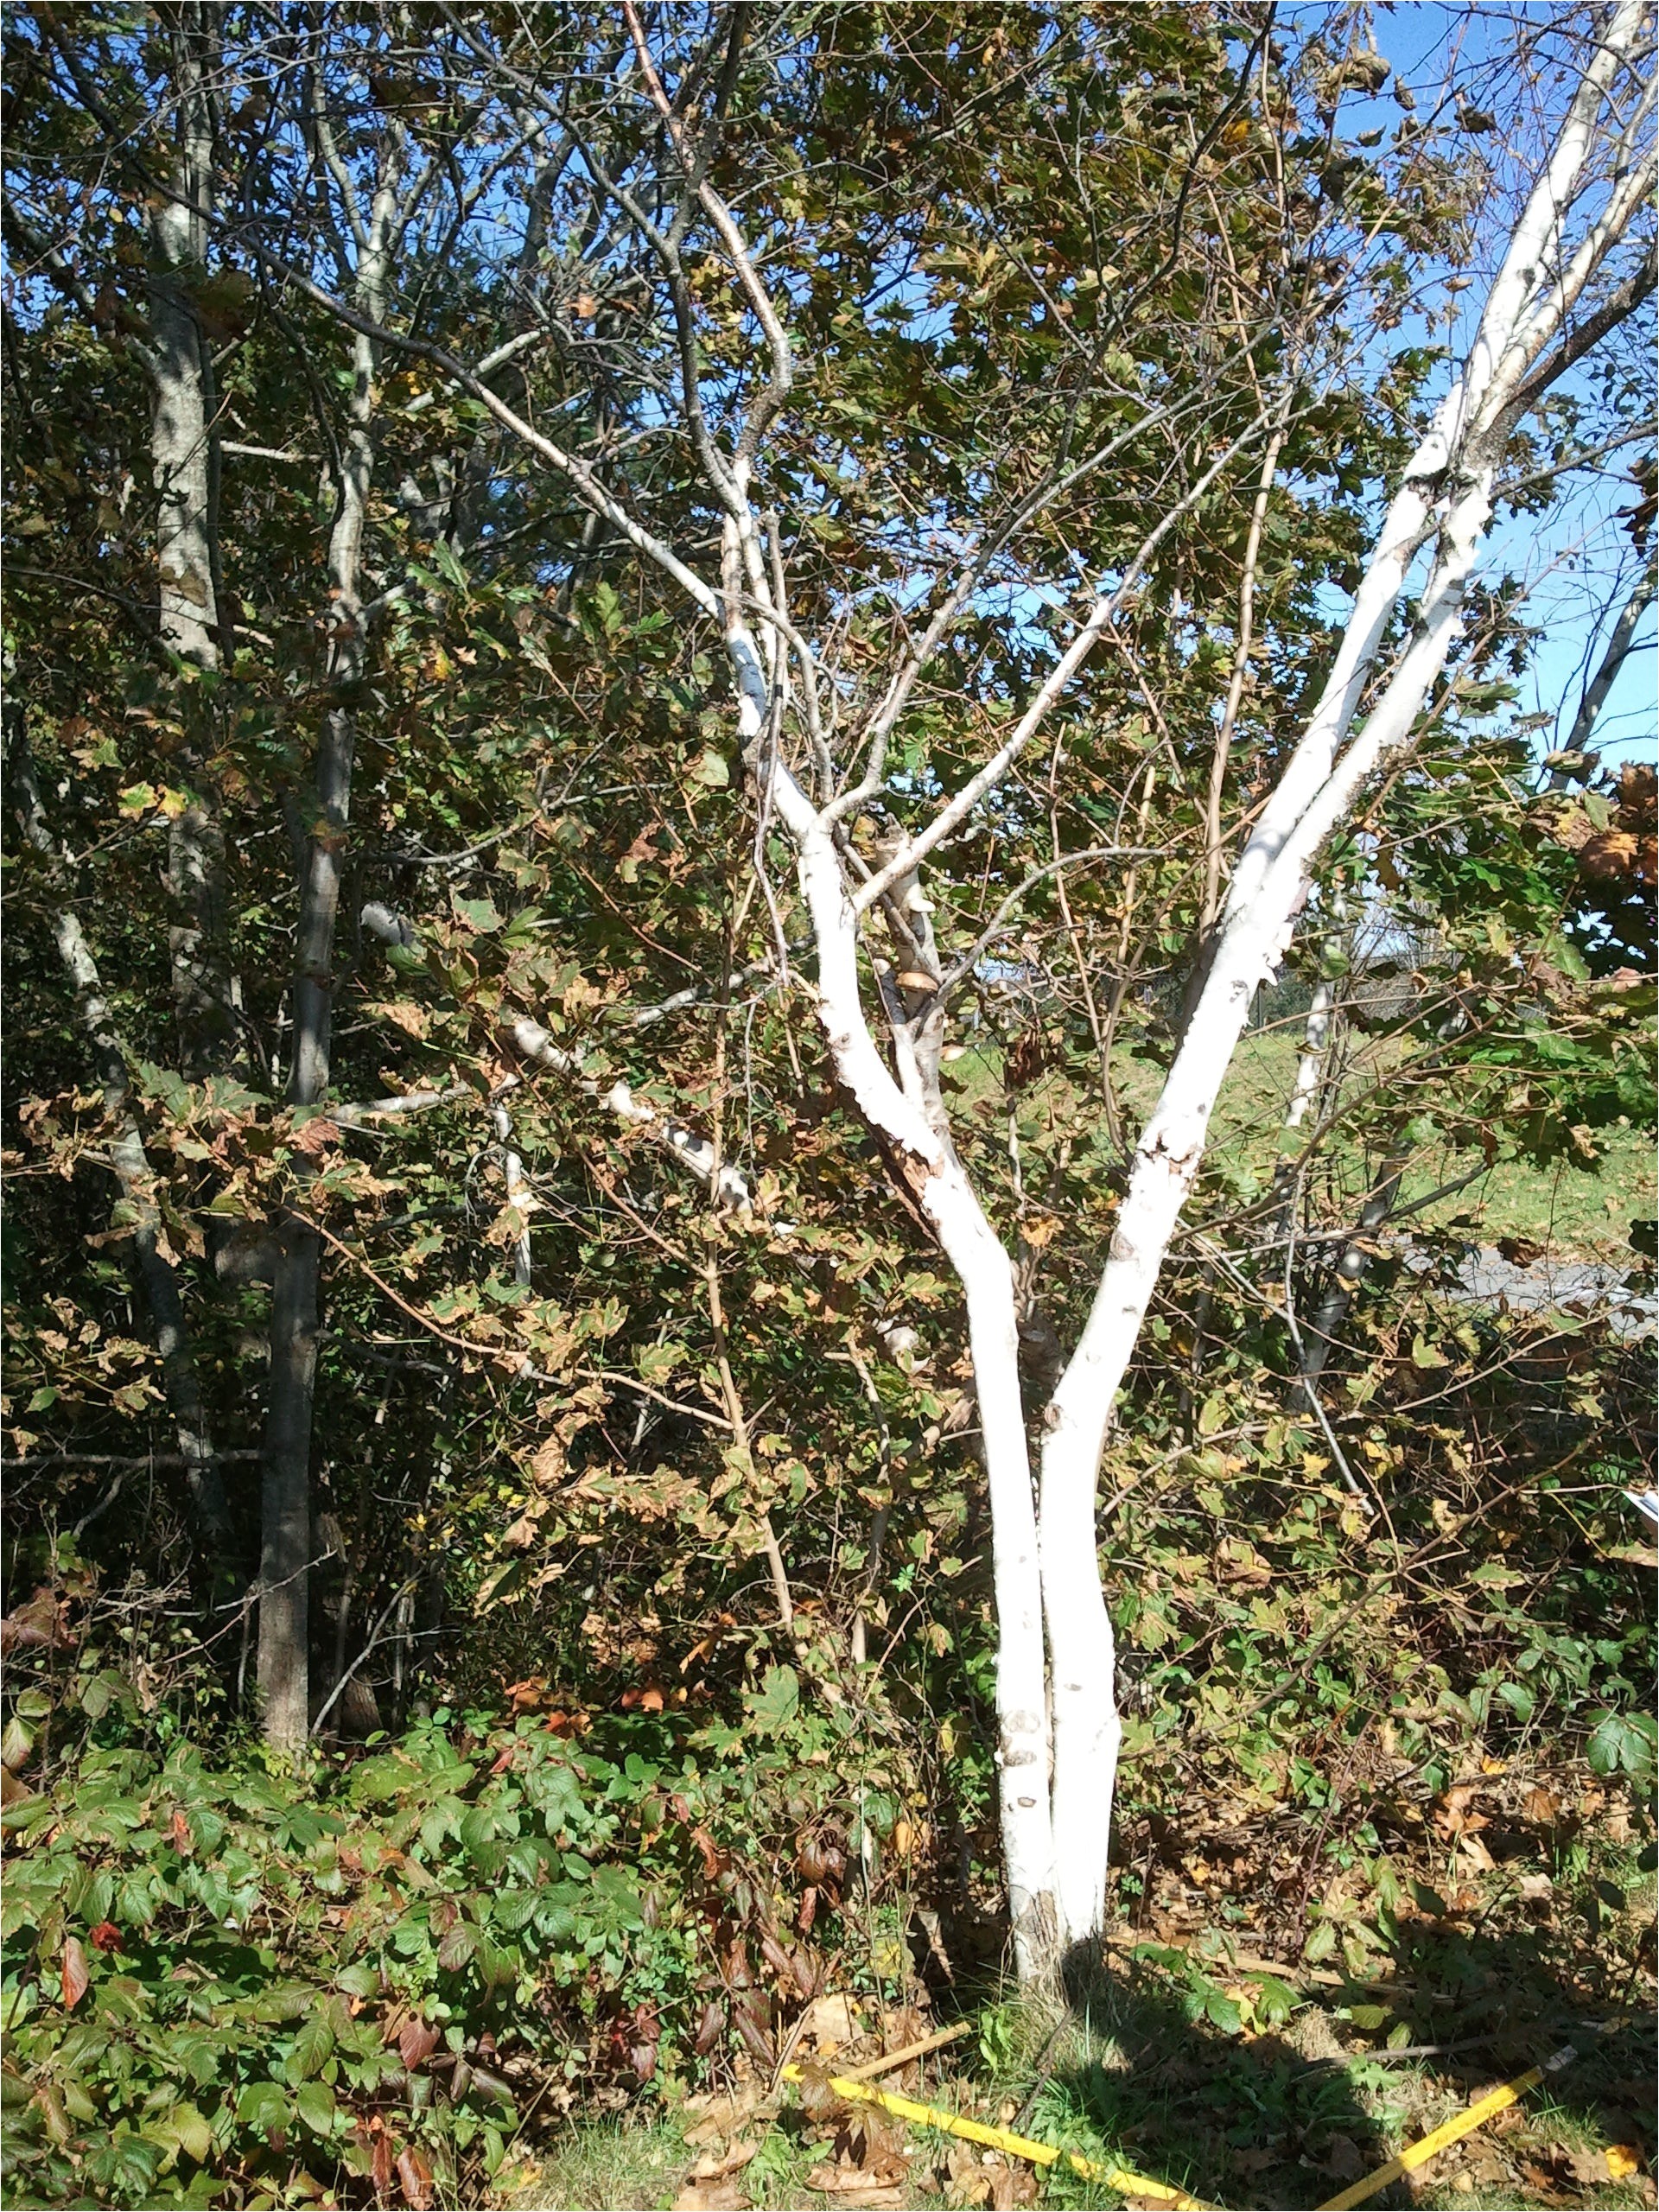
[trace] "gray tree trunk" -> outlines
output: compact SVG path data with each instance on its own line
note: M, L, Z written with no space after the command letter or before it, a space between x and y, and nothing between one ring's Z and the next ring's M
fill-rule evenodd
M293 989L293 1037L289 1100L296 1109L315 1109L326 1099L329 1079L334 939L350 813L356 729L354 708L367 663L361 594L361 553L372 471L373 350L360 334L352 346L354 376L348 432L341 446L337 510L329 542L329 678L334 702L324 718L315 765L315 823L302 859ZM310 1465L316 1370L321 1245L315 1233L296 1221L283 1236L276 1268L264 1466L257 1678L267 1742L292 1756L303 1746L309 1731ZM359 255L356 290L359 304L377 321L381 316L389 246L396 218L396 150L390 149ZM302 1192L313 1172L301 1162L295 1172Z
M154 1196L154 1176L132 1112L125 1052L104 993L97 964L73 907L72 893L45 817L26 746L18 735L10 747L8 768L21 824L28 842L48 862L60 899L53 926L59 955L75 993L77 1011L116 1131L109 1151L126 1223L131 1230L136 1265L154 1324L168 1407L173 1417L195 1518L220 1577L229 1570L231 1528L228 1503L200 1395L176 1268L168 1252Z
M175 911L168 932L175 1005L184 1073L199 1077L211 1067L226 1037L229 997L223 836L209 769L214 710L210 682L220 665L218 564L214 539L217 432L211 352L193 296L206 274L207 212L211 207L213 142L209 99L212 18L199 0L186 0L171 13L168 29L177 118L170 195L158 195L150 213L151 455L157 506L158 597L161 640L181 664L182 718L188 738L183 763L194 787L191 803L170 824L167 882Z
M1565 749L1568 753L1580 752L1587 747L1599 712L1630 652L1637 627L1656 594L1653 571L1645 566L1637 585L1616 623L1602 659L1585 692Z

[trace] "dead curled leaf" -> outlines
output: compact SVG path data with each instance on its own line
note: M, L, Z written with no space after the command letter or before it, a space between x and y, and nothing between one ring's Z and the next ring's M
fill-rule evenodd
M705 2183L692 2183L683 2187L674 2201L672 2212L744 2212L747 2202L734 2182L729 2179Z
M688 2099L683 2108L693 2123L683 2130L683 2139L689 2148L708 2150L733 2139L742 2122L758 2108L763 2099L763 2085L753 2078L726 2093L704 2094Z
M719 2180L741 2170L753 2159L760 2146L753 2141L737 2140L724 2152L709 2152L692 2166L687 2177L689 2181L697 2183Z
M433 2202L432 2169L422 2152L410 2145L397 2154L396 2167L410 2212L429 2212Z
M1325 2157L1320 2162L1318 2170L1333 2178L1345 2182L1359 2178L1367 2170L1366 2159L1351 2137L1339 2133L1331 2138Z
M905 2192L902 2186L878 2182L866 2171L852 2166L825 2164L811 2168L805 2178L805 2186L823 2194L834 2195L860 2207L898 2207L903 2204Z

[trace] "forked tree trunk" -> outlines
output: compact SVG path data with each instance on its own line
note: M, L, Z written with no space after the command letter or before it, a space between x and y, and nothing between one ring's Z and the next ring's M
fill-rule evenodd
M1006 1871L1017 1965L1024 1980L1050 1977L1058 1960L1040 1575L1035 1512L1018 1365L1018 1325L1012 1266L948 1140L929 1118L923 1096L903 1090L874 1043L861 1001L857 922L832 832L782 761L759 756L771 713L766 680L753 640L741 623L728 620L727 642L738 690L741 735L797 848L800 890L813 925L819 1019L836 1073L931 1222L962 1284L967 1308L993 1530L993 1573L998 1627L996 1763Z

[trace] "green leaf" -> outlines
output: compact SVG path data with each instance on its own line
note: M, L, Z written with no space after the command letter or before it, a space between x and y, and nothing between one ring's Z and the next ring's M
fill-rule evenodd
M1532 1693L1522 1684L1509 1680L1497 1685L1496 1694L1515 1714L1522 1726L1530 1720L1535 1707L1535 1701Z
M447 582L458 590L464 592L468 588L466 573L449 543L440 537L432 547L432 557L435 566Z
M777 1736L794 1724L800 1709L799 1683L792 1668L774 1665L767 1669L759 1691L747 1694L744 1700L753 1726L762 1735Z
M691 772L691 780L711 789L725 789L730 785L730 772L726 760L710 747L704 751L700 760Z
M326 2019L313 2017L301 2027L284 2065L284 2079L293 2088L321 2073L334 2049L334 2034Z
M313 2133L325 2137L332 2132L337 2113L333 2088L320 2082L308 2081L299 2088L295 2097L295 2108L302 2122Z
M1622 1771L1643 1779L1652 1774L1656 1762L1656 1737L1659 1732L1652 1716L1646 1714L1623 1715L1609 1711L1601 1714L1586 1745L1586 1756L1592 1770L1604 1777Z
M238 2123L266 2139L288 2126L290 2116L289 2099L282 2086L270 2080L247 2084L238 2097L236 2110Z
M1268 2027L1281 2027L1289 2020L1296 2006L1295 1993L1287 1984L1274 1976L1263 1976L1252 1982L1255 2010L1259 2019Z
M457 919L477 934L493 934L501 929L501 917L491 899L471 899L452 893L451 905Z
M186 2102L175 2106L167 2116L167 2122L185 2153L196 2164L206 2164L213 2149L213 2137L209 2124L194 2103Z

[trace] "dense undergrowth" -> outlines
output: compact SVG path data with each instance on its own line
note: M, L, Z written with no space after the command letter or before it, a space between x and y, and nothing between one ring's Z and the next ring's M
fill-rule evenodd
M478 1646L453 1661L461 1701L367 1746L322 1748L304 1773L284 1770L147 1672L131 1590L106 1592L67 1542L37 1599L12 1614L4 1993L7 2201L18 2204L474 2203L606 2112L670 2114L693 2088L769 2075L795 2019L824 1990L926 2012L982 2007L978 2075L1017 2072L1020 2038L995 2001L1003 1964L986 1714L976 1695L971 1574L956 1620L963 1645L930 1675L853 1669L803 1636L791 1666L757 1650L685 1706L628 1690L593 1711L535 1682L484 1684ZM1078 2012L1088 2035L1158 2046L1161 2101L1090 2044L1033 2081L1039 2133L1105 2141L1249 2202L1264 2126L1287 2169L1387 2138L1382 2077L1344 2072L1341 2090L1275 2089L1271 2039L1287 2035L1314 1989L1397 2083L1394 2050L1487 2033L1495 2005L1521 2041L1588 2008L1625 2017L1651 1988L1651 1930L1631 1909L1652 1868L1651 1580L1613 1484L1625 1470L1583 1439L1516 1497L1471 1463L1460 1487L1430 1495L1386 1465L1387 1526L1374 1525L1306 1451L1236 1465L1217 1412L1176 1465L1142 1472L1120 1509L1115 1588L1129 1722L1110 1959L1134 1968ZM1432 1953L1439 1995L1379 1996L1379 1981L1417 1986ZM1344 2127L1326 2123L1357 2082L1377 2092ZM1429 2075L1395 2121L1433 2102Z
M722 1758L716 1730L686 1735L635 1720L610 1756L557 1716L434 1718L362 1757L321 1759L308 1776L270 1773L257 1751L213 1765L188 1745L86 1743L5 1813L13 1856L4 1907L10 2201L206 2203L385 2200L422 2202L482 2187L520 2127L558 2121L575 2095L682 2094L715 2047L768 2057L783 2006L812 1994L842 1910L849 1813L891 1840L899 1816L890 1794L847 1786L870 1763L855 1744L861 1717L849 1704L802 1722L794 1673L773 1668L750 1701L753 1729L788 1745ZM864 1955L900 1960L888 1914L871 1910L868 1886L859 1904Z

